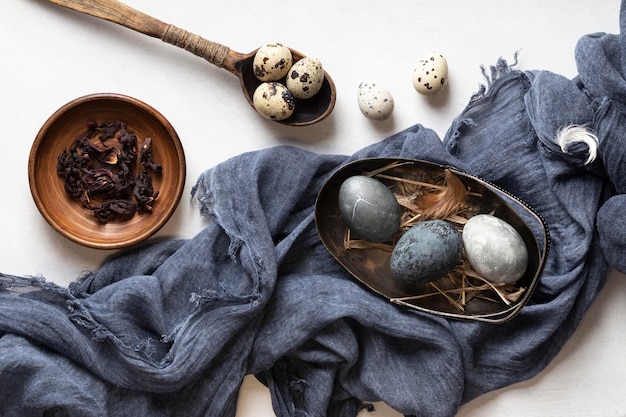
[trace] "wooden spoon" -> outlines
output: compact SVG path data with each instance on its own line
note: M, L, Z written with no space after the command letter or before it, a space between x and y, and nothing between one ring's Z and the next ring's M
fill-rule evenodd
M116 0L48 0L53 3L89 15L110 21L146 35L153 37L182 48L205 59L212 64L225 69L239 78L244 95L250 105L254 108L252 97L255 90L261 82L255 76L253 70L253 61L256 50L244 55L220 44L208 40L150 16ZM287 125L296 126L305 126L321 121L331 113L335 105L336 95L335 84L325 71L325 78L321 91L312 98L305 100L296 100L296 108L294 114L287 119L275 122ZM293 56L294 62L304 57L301 53L290 48Z

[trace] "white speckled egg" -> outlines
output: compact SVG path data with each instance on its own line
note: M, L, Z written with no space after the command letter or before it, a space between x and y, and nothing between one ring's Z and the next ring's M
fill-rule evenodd
M324 80L324 70L322 64L318 59L310 57L306 57L293 64L286 77L286 85L294 97L300 99L307 99L312 97L320 91Z
M394 108L394 101L392 96L388 90L374 82L360 82L358 89L358 102L359 108L365 117L375 120L384 120L390 117Z
M525 273L528 263L528 253L527 248L521 236L510 224L495 216L484 214L473 216L465 225L462 234L464 248L469 261L476 272L489 281L511 284L516 282Z
M413 85L416 91L423 95L430 96L434 96L443 90L447 84L448 76L448 67L446 58L442 55L438 53L433 53L420 60L412 75L412 79Z
M295 109L295 105L293 97L287 88L283 85L277 82L266 82L259 85L256 89L253 95L253 104L256 110L263 116L269 119L276 120L283 120L289 118L293 113Z
M397 200L389 188L376 179L361 175L356 175L346 179L340 186L338 197L338 201L340 212L344 221L353 233L353 237L373 242L384 242L392 238L399 228L401 212Z
M253 61L254 73L257 78L262 81L276 81L284 78L293 64L293 60L291 52L288 48L279 43L270 43L259 48L256 53Z

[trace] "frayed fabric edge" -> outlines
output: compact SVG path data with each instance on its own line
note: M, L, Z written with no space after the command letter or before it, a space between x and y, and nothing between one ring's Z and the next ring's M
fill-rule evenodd
M93 319L79 301L72 294L70 290L48 281L42 277L27 276L25 277L16 276L0 273L0 291L5 291L16 296L20 296L27 293L38 291L43 291L57 295L62 299L58 300L60 304L64 303L68 313L68 318L73 322L87 329L91 332L93 339L100 342L110 338L114 338L113 334L103 326Z
M196 202L198 204L201 215L209 218L213 219L214 215L214 198L213 194L209 190L209 186L207 183L206 177L207 173L203 173L198 179L195 185L192 187L191 192L190 201L193 206Z
M485 80L486 84L479 84L479 90L471 96L470 103L475 101L487 95L493 84L503 76L511 72L518 63L519 50L516 50L513 55L514 62L510 64L502 57L498 58L495 65L490 65L488 74L487 69L484 65L480 65L481 72Z
M0 273L0 291L6 291L13 294L18 295L34 291L43 290L54 293L60 296L64 299L73 299L74 297L68 289L48 281L44 277L36 276L26 276L24 277Z
M445 148L451 155L456 156L458 153L458 141L462 134L461 129L466 126L470 127L475 126L473 119L468 117L464 117L456 120L450 128L448 133L444 141Z
M467 105L462 113L452 124L448 130L444 139L444 143L447 151L453 156L457 156L457 149L458 141L462 134L461 130L465 127L476 126L472 117L467 115L469 109L476 105L476 102L488 96L491 92L495 83L506 75L513 72L518 63L519 49L513 53L514 62L510 64L504 58L500 57L494 65L490 66L488 71L484 65L480 66L482 74L485 80L485 84L480 84L478 91L471 96Z
M97 342L103 342L107 340L127 350L132 350L150 359L153 350L152 345L155 341L154 339L139 341L138 345L134 347L128 346L106 327L93 318L82 302L73 295L70 289L58 285L48 281L44 277L28 276L23 277L0 273L0 292L5 292L18 297L25 294L37 291L42 291L60 296L59 305L65 305L68 319L72 322L90 332L92 339ZM163 336L164 339L169 336Z
M217 213L215 209L215 197L209 184L210 179L206 179L212 171L207 171L200 175L196 182L196 184L192 187L190 201L192 205L198 204L201 215L208 218L213 222L218 223L223 229L223 225L219 221ZM228 253L233 262L237 262L237 254L244 242L241 238L231 233L224 228L230 240L230 244Z
M88 331L91 335L92 340L98 343L108 342L115 349L127 355L143 361L149 361L152 365L159 366L165 366L171 362L171 353L169 350L163 357L155 358L157 344L172 344L177 335L180 326L175 329L171 334L165 335L161 335L160 339L149 337L137 339L134 345L130 345L118 336L107 327L94 318L89 310L82 304L81 300L69 300L65 303L68 310L68 317L72 322ZM129 352L134 352L134 355L129 355Z
M262 296L261 292L258 287L258 284L253 288L249 294L243 296L231 294L222 283L220 290L207 289L197 292L192 292L188 301L198 307L211 303L213 307L223 304L244 303L248 304L252 308L257 307L260 303Z
M95 320L81 302L77 300L68 300L66 304L69 311L69 317L71 321L85 328L91 332L93 339L99 342L109 339L113 340L117 339L113 333L104 326Z

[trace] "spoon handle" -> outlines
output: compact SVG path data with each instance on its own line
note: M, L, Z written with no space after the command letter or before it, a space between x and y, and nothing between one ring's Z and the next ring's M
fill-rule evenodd
M212 64L220 68L224 67L224 62L230 51L228 47L215 42L209 41L199 36L150 16L116 0L48 0L53 3L85 14L112 22L146 35L156 38L186 50L205 59ZM233 68L226 67L232 72Z

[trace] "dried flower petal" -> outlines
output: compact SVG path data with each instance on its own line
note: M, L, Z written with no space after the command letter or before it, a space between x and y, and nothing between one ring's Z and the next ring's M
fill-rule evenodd
M154 162L152 158L152 146L151 148L152 138L146 138L140 152L140 164L150 169L156 173L160 174L162 170L162 166Z
M155 200L159 193L154 191L151 178L143 168L136 177L134 173L137 160L137 138L124 122L117 120L98 124L92 120L88 120L86 132L75 138L75 143L69 152L66 150L57 157L56 173L64 179L64 187L69 196L82 202L83 206L91 210L99 221L128 220L137 212L151 212ZM147 138L142 148L140 159L142 165L158 173L162 173L162 167L152 160L152 140ZM113 143L108 140L115 138L117 133L117 141ZM99 133L98 139L94 137Z
M94 216L101 222L105 223L114 220L118 219L123 221L128 220L133 217L137 210L137 205L130 199L113 199L96 206L85 205L85 207L93 211Z
M118 136L118 140L121 145L121 153L123 162L127 164L132 164L136 161L137 157L137 138L135 134L127 129L126 123L120 123L120 132Z
M154 192L150 175L144 170L139 172L136 178L133 193L138 205L138 209L143 212L152 212L152 205L154 201L158 196L159 192Z
M115 120L117 121L109 122L105 121L98 125L97 131L103 133L99 137L100 140L103 141L110 138L113 138L116 132L120 128L121 122L120 120Z

